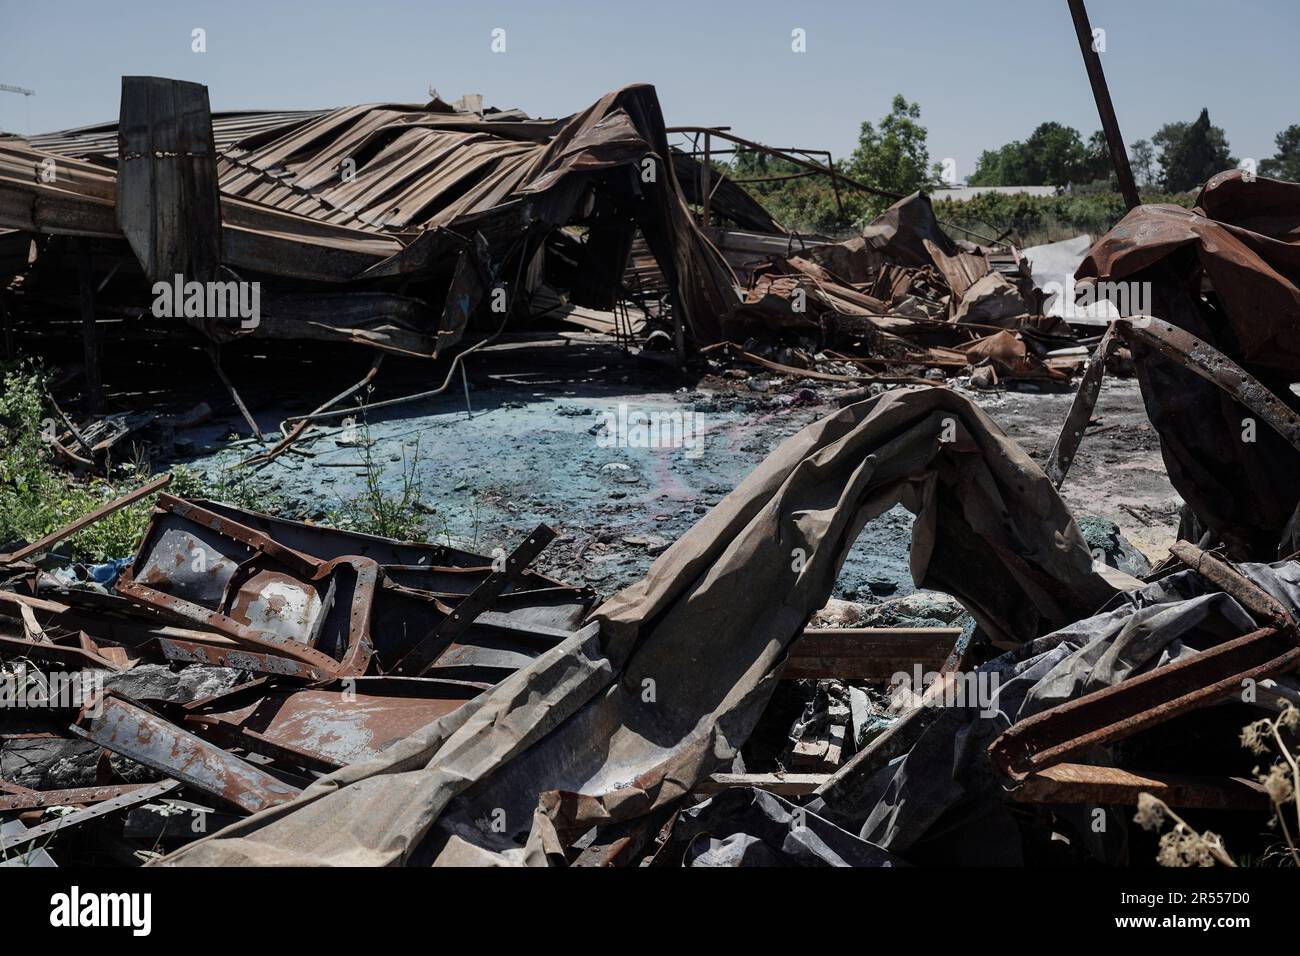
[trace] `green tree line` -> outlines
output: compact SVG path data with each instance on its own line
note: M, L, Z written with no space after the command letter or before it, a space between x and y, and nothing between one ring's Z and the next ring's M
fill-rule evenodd
M944 203L945 210L960 220L998 229L1034 230L1053 223L1080 231L1104 231L1123 215L1123 205L1117 196L1105 137L1099 129L1086 138L1077 130L1054 121L1039 124L1027 137L981 153L968 183L973 186L1054 186L1066 189L1068 196L979 198L984 203ZM729 166L719 167L745 186L782 224L800 231L839 235L855 230L885 209L892 200L842 185L837 192L826 176L810 175L790 162L751 150L740 150ZM1147 201L1190 201L1178 195L1198 189L1211 175L1238 165L1223 129L1211 123L1207 108L1194 120L1165 123L1148 139L1134 141L1128 151L1135 178ZM836 165L838 173L890 193L905 194L942 186L945 170L931 162L919 105L897 94L888 113L877 123L862 122L856 147L847 160ZM1300 182L1300 123L1280 131L1275 138L1276 155L1258 161L1257 173L1269 177Z

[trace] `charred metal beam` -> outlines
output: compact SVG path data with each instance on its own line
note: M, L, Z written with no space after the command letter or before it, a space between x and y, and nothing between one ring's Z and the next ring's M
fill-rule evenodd
M1277 397L1260 381L1217 349L1191 333L1168 322L1148 316L1117 320L1119 330L1126 340L1139 342L1154 349L1225 391L1254 413L1300 451L1300 416Z
M177 780L168 779L141 787L131 792L98 803L90 807L28 829L22 833L17 833L0 838L0 851L5 853L18 847L25 846L38 840L44 840L61 831L73 828L89 821L141 804L170 792L178 786Z
M1113 322L1103 335L1081 380L1072 404L1043 471L1057 489L1061 487L1080 445L1097 400L1104 375L1105 363L1119 343Z
M407 676L420 676L433 664L439 654L460 635L464 633L479 615L490 608L507 586L518 581L528 566L555 537L555 532L542 523L508 556L500 569L495 569L413 648L393 667L392 674Z
M108 692L88 704L71 729L80 736L178 780L246 813L253 813L294 799L301 792L266 772L211 744L115 694Z
M1295 668L1300 661L1300 639L1294 621L1274 598L1223 562L1182 541L1177 546L1181 558L1267 625L1250 633L1054 707L1016 723L992 742L988 751L994 766L1016 781L1095 748L1121 740L1194 709L1214 703L1240 691L1246 680L1257 680Z
M1086 9L1083 0L1067 0L1071 13L1087 73L1099 114L1121 193L1124 197L1128 209L1136 208L1141 203L1115 113Z

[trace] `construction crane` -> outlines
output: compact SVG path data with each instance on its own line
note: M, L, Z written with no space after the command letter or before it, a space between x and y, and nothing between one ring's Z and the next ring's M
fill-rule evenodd
M27 119L26 128L30 133L31 120L30 97L35 96L35 90L30 89L10 84L0 83L0 92L8 92L22 95L26 100L27 104Z

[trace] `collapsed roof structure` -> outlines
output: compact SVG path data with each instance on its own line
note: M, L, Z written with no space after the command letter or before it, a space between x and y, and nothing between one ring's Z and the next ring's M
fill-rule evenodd
M471 332L479 337L540 315L631 307L669 332L678 351L746 337L755 329L865 351L864 358L958 369L994 358L1003 374L1061 378L1039 362L1049 352L1077 346L1067 326L1041 320L1042 301L1016 251L955 243L943 232L923 194L904 197L860 235L844 243L790 234L738 185L692 154L670 147L653 87L641 85L610 93L581 113L559 120L533 119L519 112L458 108L436 98L423 106L375 105L316 111L209 114L207 90L196 84L150 77L124 77L119 122L38 136L0 139L0 232L12 325L45 335L52 313L81 311L82 323L59 326L95 336L118 334L123 322L142 323L157 335L175 334L187 325L214 344L255 338L345 341L403 355L439 358ZM191 301L189 283L255 283L259 312L254 320L219 298ZM176 303L160 316L152 305L173 283ZM829 167L832 182L864 188ZM85 289L78 303L65 293L78 284Z
M31 138L0 140L0 226L11 262L27 264L18 249L40 236L40 254L21 294L38 301L71 283L76 257L60 255L70 237L91 241L93 285L103 301L139 308L153 282L246 280L265 283L261 322L250 328L235 316L190 315L185 318L214 342L256 336L357 342L404 354L435 357L460 339L473 320L498 326L506 315L527 315L530 301L544 282L565 290L572 304L612 307L634 238L640 236L653 255L681 321L692 335L710 341L735 298L731 271L696 227L677 184L654 88L639 84L609 94L582 112L560 120L537 120L517 112L459 110L437 98L422 106L376 105L307 112L210 114L206 87L153 77L123 77L120 122Z
M0 558L0 649L95 676L99 691L77 708L47 702L36 717L0 724L0 754L22 752L22 779L0 780L1 850L23 852L129 809L125 830L170 850L161 864L691 865L1129 862L1129 808L1153 793L1171 807L1248 816L1239 829L1258 838L1259 813L1285 803L1255 778L1237 742L1244 722L1262 717L1297 751L1300 648L1300 394L1300 186L1224 173L1209 180L1193 208L1142 205L1117 158L1130 213L1088 253L1079 280L1150 282L1154 315L1120 315L1104 327L1045 469L967 397L928 381L845 404L788 438L628 587L606 601L527 569L552 536L539 526L502 562L469 552L335 531L213 502L161 496L134 560L105 587L71 587L35 559L76 529L162 487L164 480ZM564 121L430 105L207 117L206 95L190 84L127 78L120 125L1 143L0 218L11 246L42 236L38 267L24 274L22 298L56 294L61 236L102 241L134 285L179 275L249 275L268 282L266 327L193 319L209 339L302 334L432 357L467 333L495 289L565 288L572 302L610 302L639 233L669 285L678 329L706 346L759 327L869 344L851 366L984 364L999 374L1059 379L1083 358L1071 323L1048 315L1018 256L950 240L923 196L904 197L859 236L842 244L790 235L689 156L670 154L652 90L633 86ZM1173 484L1188 506L1171 555L1140 579L1096 559L1059 492L1097 400L1109 353L1128 345ZM886 727L831 744L825 722L803 721L837 756L827 774L752 773L743 757L783 678L845 683L864 657L885 668L925 662L932 678ZM969 617L963 628L826 635L808 627L865 524L898 504L914 515L908 560L915 583L952 594ZM170 825L153 802L178 792L187 811L220 816L206 836ZM718 202L737 229L711 235L691 218L690 202ZM1113 155L1124 156L1108 95L1097 97ZM851 380L740 351L740 358L797 374ZM67 805L76 812L29 826L11 815ZM104 292L90 249L82 248L83 288ZM1086 59L1091 30L1075 16Z

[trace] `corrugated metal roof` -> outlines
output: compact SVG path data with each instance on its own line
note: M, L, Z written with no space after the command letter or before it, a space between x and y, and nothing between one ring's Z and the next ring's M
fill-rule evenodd
M33 147L48 152L74 157L100 156L113 159L117 158L117 122L111 122L78 128L41 134L26 137ZM257 133L310 120L322 115L327 110L308 110L304 111L249 111L213 113L212 122L215 145L220 150Z

